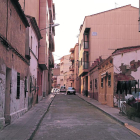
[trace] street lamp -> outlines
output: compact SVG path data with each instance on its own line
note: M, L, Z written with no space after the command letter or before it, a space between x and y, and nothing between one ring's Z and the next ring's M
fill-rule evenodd
M47 29L51 27L59 26L61 24L53 24L51 25L50 23L50 26L46 28L41 29L40 31L46 29Z

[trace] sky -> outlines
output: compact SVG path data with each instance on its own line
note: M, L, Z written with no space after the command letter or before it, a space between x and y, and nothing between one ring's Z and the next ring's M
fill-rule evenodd
M66 55L70 54L69 50L74 47L77 42L78 44L78 37L80 25L83 23L85 16L91 15L94 14L119 7L124 6L130 4L135 7L139 8L139 0L53 0L55 7L56 18L55 23L61 24L60 25L55 27L55 51L53 54L55 63L59 63L60 61L59 59L65 55Z

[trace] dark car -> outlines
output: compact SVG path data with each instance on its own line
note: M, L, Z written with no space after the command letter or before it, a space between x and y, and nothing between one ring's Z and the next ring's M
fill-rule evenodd
M71 87L68 87L67 91L67 95L72 94L74 94L75 96L76 92L75 88Z

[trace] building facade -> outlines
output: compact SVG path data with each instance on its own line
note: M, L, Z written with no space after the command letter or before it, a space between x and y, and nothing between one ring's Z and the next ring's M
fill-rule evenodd
M58 65L52 69L53 76L52 77L52 88L60 88L60 83L58 79L59 79L60 73L60 66ZM57 84L57 82L58 82L58 83Z
M27 78L30 76L29 73L29 60L25 58L26 54L25 50L26 28L30 26L29 25L28 21L25 15L22 10L20 5L18 1L11 0L5 1L1 0L0 8L1 18L0 16L1 21L0 32L0 81L0 128L2 128L5 124L13 122L15 120L25 113L28 109L28 94L25 87L27 83L26 82ZM16 25L15 23L16 20Z
M69 80L70 80L72 84L70 85L76 89L77 90L75 91L79 93L80 91L81 85L80 87L80 82L81 80L78 75L79 69L79 45L77 42L74 47L75 48L71 48L70 51L71 52L70 56L71 66L70 65L69 69L71 72Z
M54 0L33 0L27 1L23 0L19 0L20 3L26 15L32 16L35 17L36 20L42 36L43 38L40 40L38 54L38 79L39 79L37 83L39 88L38 91L38 93L41 97L41 95L45 96L49 94L51 90L51 81L52 75L51 68L54 67L54 59L52 53L55 49L54 43L55 27L51 27L51 26L54 22L55 18L55 7L53 1Z
M39 29L39 27L38 26L35 18L30 16L26 16L28 20L29 24L30 22L30 28L29 26L26 30L26 58L29 58L30 62L29 71L30 75L29 79L28 83L29 81L28 92L28 108L31 108L33 104L34 105L43 98L42 94L38 94L38 90L40 87L38 85L38 79L39 81L38 72L38 57L39 43L40 39L42 39Z
M130 94L134 96L135 97L137 96L136 91L137 93L139 89L138 88L140 85L138 85L138 81L140 78L140 74L139 76L140 70L140 46L131 46L133 47L129 47L119 48L113 52L111 56L106 59L99 67L99 102L103 103L101 104L106 104L111 107L118 106L118 101L125 101L125 97ZM117 99L117 101L114 100Z
M65 82L63 81L67 79L64 79L64 76L66 76L66 74L64 73L69 72L69 68L71 65L71 63L69 59L70 57L70 55L67 55L63 56L60 60L60 88L62 86L66 86L65 83L66 85L66 80ZM69 74L67 74L68 78L69 76Z
M86 92L90 90L90 82L88 74L89 69L92 64L101 55L102 59L106 59L113 51L113 49L121 48L122 47L139 45L140 43L140 35L138 31L138 8L136 8L130 5L126 5L126 6L121 7L110 10L85 17L84 21L80 28L79 41L79 75L81 78L81 93L86 91Z

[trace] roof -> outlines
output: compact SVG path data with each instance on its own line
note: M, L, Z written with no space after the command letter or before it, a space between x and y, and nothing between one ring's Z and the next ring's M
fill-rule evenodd
M128 47L125 47L116 49L112 54L113 56L116 55L129 52L135 51L140 49L140 46L132 46Z
M89 69L89 73L91 71L98 66L103 62L105 61L101 58L101 55L99 58L94 61L94 64L93 62L90 68Z
M137 9L139 8L131 6L131 4L130 4L128 5L127 5L116 8L105 11L98 13L86 16L85 17L82 25L80 25L80 30L82 28L86 18L89 17L101 14L107 12L116 10L130 6Z
M30 26L26 17L23 10L22 10L21 6L19 2L19 0L11 0L12 3L16 10L18 14L25 26L25 27L29 27Z
M36 21L35 17L34 17L27 15L25 16L28 18L29 18L34 30L35 30L35 32L38 38L38 40L42 39L42 37L38 26Z
M105 63L107 63L105 62L112 58L112 56L118 55L124 53L126 53L138 50L140 49L140 46L128 46L130 47L125 47L116 49L110 56L101 63L98 65L100 66Z

